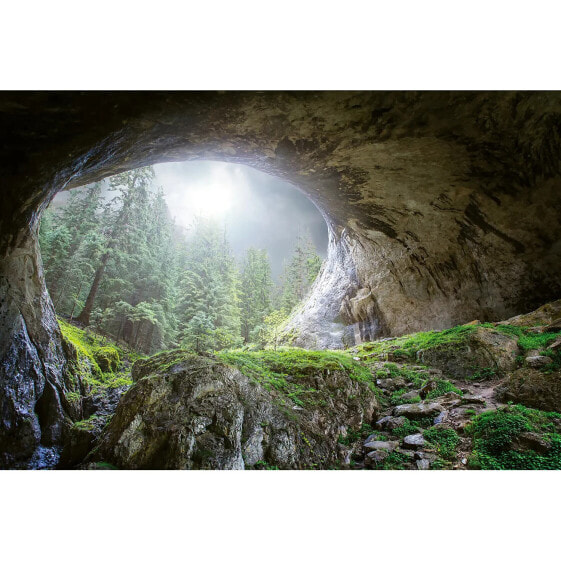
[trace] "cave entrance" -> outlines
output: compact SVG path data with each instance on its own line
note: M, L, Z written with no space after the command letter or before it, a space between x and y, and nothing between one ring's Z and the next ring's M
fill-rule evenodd
M47 286L59 318L70 325L89 328L92 332L122 342L137 352L147 354L170 348L185 347L198 352L245 346L256 348L278 343L280 327L307 296L327 254L328 231L325 219L308 197L287 182L244 165L212 161L190 161L161 164L134 169L92 184L58 193L42 217L39 239Z

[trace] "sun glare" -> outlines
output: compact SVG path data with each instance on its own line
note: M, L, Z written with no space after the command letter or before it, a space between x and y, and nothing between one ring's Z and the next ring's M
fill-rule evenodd
M232 189L230 185L211 183L212 184L191 186L184 192L187 199L187 204L191 206L195 214L201 215L208 218L219 218L224 216L230 209L232 205Z

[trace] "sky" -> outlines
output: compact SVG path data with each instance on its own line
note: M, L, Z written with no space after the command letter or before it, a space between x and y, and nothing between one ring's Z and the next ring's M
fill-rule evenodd
M325 258L327 251L328 236L326 223L315 205L298 189L287 182L244 165L207 161L155 164L156 185L163 187L169 209L177 224L188 228L197 212L225 223L228 238L237 257L241 257L250 246L268 250L273 275L277 280L282 272L283 261L289 257L299 231L309 229L319 254Z
M229 241L237 258L242 258L249 246L268 250L273 276L277 281L282 273L283 261L289 258L299 231L309 229L319 255L325 258L327 253L328 236L326 223L315 205L296 187L280 179L244 165L210 161L194 161L153 165L156 175L155 186L162 187L169 209L177 224L188 229L197 213L212 218L225 225ZM64 204L69 192L60 192L55 199L54 206Z

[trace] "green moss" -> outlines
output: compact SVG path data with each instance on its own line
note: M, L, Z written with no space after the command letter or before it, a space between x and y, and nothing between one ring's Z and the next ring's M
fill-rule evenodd
M402 388L404 389L397 390L391 394L389 401L391 405L399 405L404 404L417 403L421 401L421 398L418 396L408 399L403 399L402 396L412 390L408 388Z
M402 470L407 469L407 467L410 462L410 458L406 455L402 453L396 451L392 451L385 459L377 469L390 470Z
M534 333L527 327L522 327L510 325L498 325L493 328L501 333L518 339L518 346L525 352L532 350L546 347L554 341L561 333L561 332L551 333ZM490 324L484 324L487 326Z
M474 381L484 380L488 380L494 378L499 377L499 373L495 369L491 368L480 368L478 369L474 369L470 375L466 377L466 379Z
M392 434L401 438L402 438L411 434L418 433L420 424L416 421L413 421L407 418L405 422L402 426L393 429Z
M105 341L101 342L93 335L58 318L58 321L64 341L75 351L75 357L69 358L70 380L75 380L78 375L93 394L103 389L119 387L132 384L132 380L127 373L117 371L121 364L121 355L130 360L136 357L134 353L130 353L121 349L113 344L109 344ZM104 368L100 367L98 360L102 361Z
M275 389L283 393L291 400L299 406L312 405L316 406L325 401L321 395L315 396L317 390L309 384L315 375L330 371L338 371L346 373L351 379L365 385L379 397L381 393L374 383L372 374L368 368L354 360L351 356L341 351L310 351L297 348L274 351L270 350L260 351L222 351L215 354L223 362L238 369L247 376L269 390Z
M93 353L94 358L102 371L103 373L115 372L119 369L121 361L118 349L114 346L104 346L94 350Z
M81 420L74 423L74 427L77 429L81 430L90 431L94 429L95 427L95 422L98 418L98 416L96 415L92 415L87 419Z
M81 397L79 393L70 391L69 391L64 394L66 398L69 402L76 402L80 401Z
M387 341L377 341L363 344L357 347L358 355L362 357L369 355L373 358L382 353L392 352L396 356L401 356L409 358L415 358L416 353L420 350L425 350L445 345L454 345L463 343L468 335L476 331L477 325L464 325L441 331L436 331L420 332Z

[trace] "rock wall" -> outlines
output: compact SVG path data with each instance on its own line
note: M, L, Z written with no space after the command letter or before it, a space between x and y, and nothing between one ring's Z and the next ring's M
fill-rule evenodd
M19 442L21 434L31 442L58 433L57 417L41 423L36 410L45 387L56 387L64 360L52 307L46 293L35 239L38 215L58 190L82 185L138 166L167 161L210 159L247 164L290 181L304 191L323 212L332 234L328 259L308 301L293 320L297 344L336 347L380 336L448 326L473 319L494 320L525 312L561 295L560 154L561 94L544 92L283 92L9 93L0 95L0 162L3 202L0 212L0 339L2 442Z

